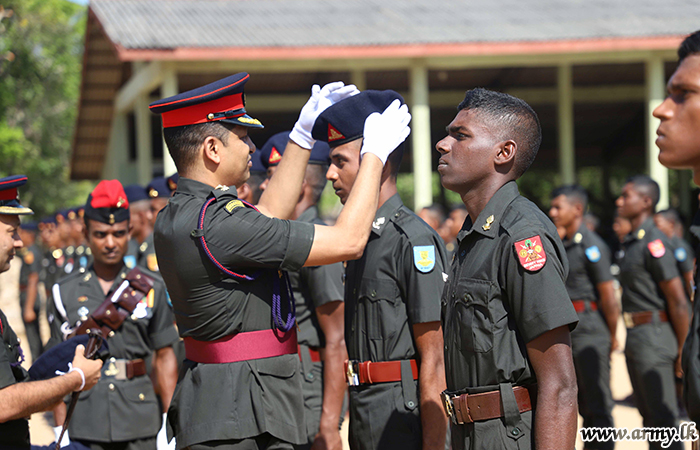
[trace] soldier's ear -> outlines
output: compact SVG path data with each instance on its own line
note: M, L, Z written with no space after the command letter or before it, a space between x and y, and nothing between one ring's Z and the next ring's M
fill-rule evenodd
M513 165L515 161L515 156L517 152L517 145L515 141L511 140L507 140L498 143L495 157L494 162L498 168L502 168L504 172L508 172Z
M221 156L220 152L222 144L220 140L212 136L207 136L202 143L203 155L205 162L209 161L214 163L218 165L221 160Z

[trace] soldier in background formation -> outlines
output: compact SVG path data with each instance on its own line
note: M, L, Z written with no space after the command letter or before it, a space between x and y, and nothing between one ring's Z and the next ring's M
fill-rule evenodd
M682 277L687 296L692 302L694 295L694 274L695 254L689 243L683 238L684 232L682 220L678 212L674 209L668 209L657 212L654 216L654 220L656 227L667 236L671 250L677 262L679 271Z
M24 245L17 253L22 260L19 278L19 302L26 334L33 362L43 353L43 343L40 332L39 319L41 304L39 289L41 266L43 255L36 241L37 224L32 222L24 222L19 229L20 237Z

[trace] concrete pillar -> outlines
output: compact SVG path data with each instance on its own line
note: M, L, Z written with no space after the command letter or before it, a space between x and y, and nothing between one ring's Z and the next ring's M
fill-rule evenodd
M659 151L655 143L656 137L656 131L659 124L659 120L653 117L652 112L665 98L665 77L663 60L657 56L652 56L646 62L646 151L647 167L649 175L659 184L660 190L660 198L657 209L664 209L669 207L669 184L668 169L661 165L658 160Z
M574 119L573 85L572 78L572 68L570 64L563 64L558 67L557 78L557 83L558 105L557 111L558 115L558 147L559 169L563 184L572 184L576 182L575 154Z
M152 115L148 108L149 101L148 97L148 93L140 93L136 100L134 108L136 135L137 176L139 184L145 185L150 182L153 176L152 145L152 134L151 123Z
M350 83L355 85L361 92L367 89L366 84L366 78L365 71L361 69L353 69L350 74L351 78L350 79Z
M128 132L127 117L126 113L121 113L115 112L111 123L110 134L106 157L101 176L102 179L118 179L124 184L131 184L137 181L133 169L132 164L129 160Z
M431 154L432 150L431 139L428 74L428 70L424 63L419 62L410 68L410 91L412 102L410 111L412 115L411 128L411 135L413 151L414 197L414 209L417 210L432 203L432 171Z
M163 82L161 89L161 98L164 98L177 95L179 92L177 73L174 69L170 68L164 71ZM163 141L163 164L164 176L168 177L178 171L169 152L165 141Z

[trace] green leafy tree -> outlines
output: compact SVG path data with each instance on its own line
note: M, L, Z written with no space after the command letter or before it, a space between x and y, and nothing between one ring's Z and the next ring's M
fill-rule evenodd
M31 206L39 216L85 200L90 183L70 183L69 178L69 160L79 94L86 8L66 0L20 0L5 3L0 10L0 176L23 173L29 177L29 184L22 192L22 200Z

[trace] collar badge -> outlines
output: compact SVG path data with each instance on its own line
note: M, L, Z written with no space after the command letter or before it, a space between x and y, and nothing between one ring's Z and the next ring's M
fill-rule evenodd
M581 242L583 237L581 233L576 233L576 235L574 237L574 242L578 244L579 243Z
M487 231L491 229L491 226L494 221L495 220L493 215L490 215L486 220L486 223L482 226L482 230Z
M385 222L385 218L384 217L380 217L373 222L372 225L373 228L379 230L381 227Z

